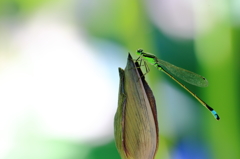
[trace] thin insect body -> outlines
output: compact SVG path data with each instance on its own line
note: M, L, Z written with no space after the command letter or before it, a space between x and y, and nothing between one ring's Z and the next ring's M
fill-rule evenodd
M168 72L170 72L176 76L189 83L200 87L205 87L208 85L208 81L202 76L184 69L180 68L169 63L165 61L158 59L155 55L148 53L143 52L143 50L142 49L138 49L137 52L138 55L140 55L138 59L143 60L145 66L145 61L149 62L151 64L157 68L159 70L163 72L167 75L182 87L188 92L196 99L206 108L210 111L215 118L215 119L219 120L220 118L216 111L212 108L195 94L191 91L183 84L172 75Z

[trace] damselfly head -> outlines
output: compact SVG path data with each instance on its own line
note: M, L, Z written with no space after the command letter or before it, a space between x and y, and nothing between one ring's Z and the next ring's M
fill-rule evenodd
M138 55L141 55L143 51L143 49L138 49L137 52Z

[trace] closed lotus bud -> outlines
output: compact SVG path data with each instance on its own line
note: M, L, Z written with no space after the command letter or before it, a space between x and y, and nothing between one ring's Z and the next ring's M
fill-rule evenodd
M156 106L154 97L152 92L150 88L146 82L143 74L137 62L135 64L130 54L129 53L127 65L125 70L119 68L120 82L119 89L118 106L114 121L114 132L116 145L122 159L154 159L157 150L158 144L158 127Z

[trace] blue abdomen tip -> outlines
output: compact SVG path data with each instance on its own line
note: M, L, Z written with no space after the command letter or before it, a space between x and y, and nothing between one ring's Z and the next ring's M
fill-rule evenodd
M211 111L214 116L218 121L220 118L215 110L213 110Z

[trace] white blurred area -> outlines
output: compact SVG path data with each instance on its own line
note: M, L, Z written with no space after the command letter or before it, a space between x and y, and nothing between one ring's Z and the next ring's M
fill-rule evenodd
M107 72L107 65L98 60L96 54L100 54L87 41L88 37L70 22L60 18L53 12L48 12L48 10L42 10L12 28L2 25L0 31L2 35L0 47L0 142L0 159L11 158L17 159L24 158L47 158L44 149L40 154L36 153L38 157L30 155L33 147L38 147L38 144L50 139L71 141L77 143L90 141L95 144L99 141L104 138L105 142L113 139L113 116L116 110L117 104L118 81L113 85L112 79ZM86 153L86 150L81 149L82 153ZM16 157L8 157L10 156L15 153ZM56 153L61 154L61 152Z
M199 34L204 34L215 28L215 26L225 22L229 19L229 16L232 16L233 17L232 21L235 23L239 21L240 17L239 10L239 0L232 0L229 7L228 1L208 0L166 0L168 1L162 0L151 0L146 2L147 7L149 14L150 12L150 17L155 25L166 35L175 39L193 39ZM231 12L232 15L228 15Z

